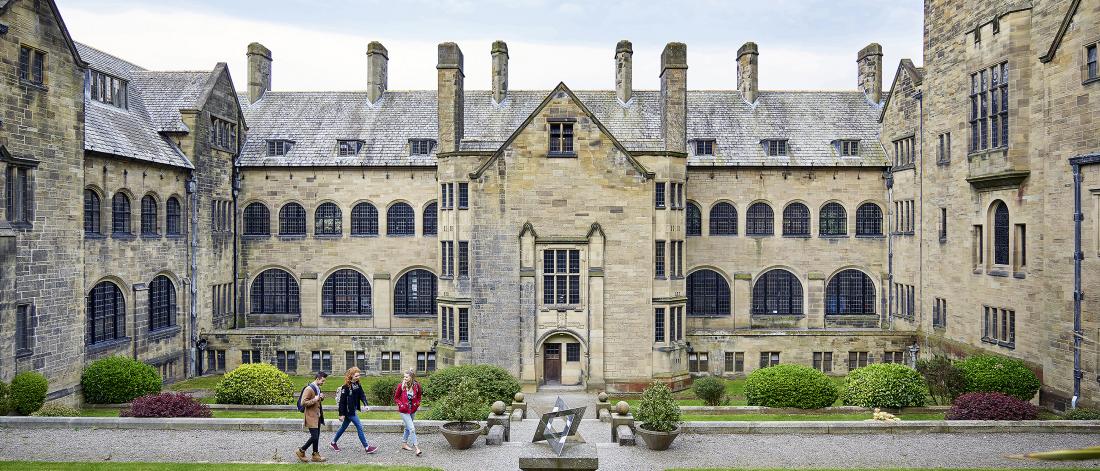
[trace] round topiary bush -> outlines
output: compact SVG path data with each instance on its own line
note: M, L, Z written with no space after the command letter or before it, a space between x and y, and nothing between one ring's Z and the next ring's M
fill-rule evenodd
M468 365L447 367L432 373L430 381L423 383L424 395L427 401L436 401L445 396L458 385L462 378L468 377L474 379L474 386L486 400L486 405L499 400L508 404L520 389L518 381L507 371L494 365L480 364L482 365Z
M718 406L728 402L725 383L721 378L707 376L695 380L692 388L696 397L703 401L707 406Z
M640 427L650 431L659 432L670 432L676 429L681 421L681 413L678 404L673 397L671 390L665 384L655 380L651 385L644 390L635 417L637 421L641 423Z
M747 377L745 385L745 393L748 405L772 407L789 407L805 409L815 409L831 406L837 399L839 392L836 384L823 373L807 366L792 364L782 364L756 370Z
M281 405L290 404L294 397L293 385L288 375L269 363L253 363L242 365L226 374L222 380L215 385L215 402L222 404L273 405Z
M890 363L880 363L852 370L847 377L843 395L843 404L872 408L898 408L924 405L928 395L928 391L925 381L917 371L905 365Z
M28 415L37 411L43 406L48 388L48 381L43 375L37 372L30 371L26 371L17 374L13 379L10 386L10 400L11 408L17 413L21 415Z
M9 398L9 387L7 383L0 381L0 416L7 415L10 409Z
M383 376L373 380L370 386L371 402L373 405L386 406L391 406L395 405L394 400L394 392L402 380L401 376Z
M480 393L476 387L476 380L472 377L465 377L460 379L453 389L432 406L427 415L429 420L441 420L451 422L459 422L472 423L484 419L490 413L490 407L483 394Z
M186 417L199 418L208 418L212 416L209 407L185 393L164 392L157 394L152 394L133 399L129 408L120 411L120 417L159 418Z
M979 392L977 393L968 393L958 397L944 418L948 420L1033 420L1038 417L1038 409L1030 403L999 392Z
M957 362L956 366L961 370L965 380L965 392L1000 392L1014 397L1027 402L1036 395L1040 387L1040 382L1037 377L1022 361L1006 357L993 355L976 355Z
M93 404L116 404L127 403L140 396L161 392L162 381L160 375L154 367L132 358L121 356L112 356L93 361L84 371L81 378L81 384L85 402Z
M50 404L46 404L31 415L38 417L76 417L80 416L80 410L63 404L52 403Z

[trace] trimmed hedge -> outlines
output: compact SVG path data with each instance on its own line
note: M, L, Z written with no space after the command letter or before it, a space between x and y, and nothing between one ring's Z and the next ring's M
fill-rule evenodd
M162 381L159 373L154 367L132 358L121 356L112 356L93 361L84 371L81 378L81 384L85 402L92 404L119 404L131 402L135 398L149 394L154 394L161 391Z
M8 414L10 410L9 395L9 385L1 380L0 383L0 416Z
M1100 420L1100 411L1091 410L1091 409L1078 408L1068 411L1060 417L1066 420Z
M397 387L402 382L402 377L396 376L383 376L374 380L370 386L371 404L381 406L391 406L395 405L394 400L394 393ZM424 383L421 383L423 388Z
M471 377L474 381L474 386L480 393L487 405L499 400L509 404L516 393L520 391L520 384L509 372L495 365L480 364L482 365L467 365L447 367L432 373L430 380L422 383L425 399L429 401L436 401L445 396L456 387L462 378Z
M1024 401L1028 401L1033 398L1040 388L1040 382L1037 377L1022 361L1002 356L984 354L969 357L956 363L965 378L965 392L1000 392Z
M76 417L80 416L80 410L63 404L52 403L50 404L46 404L31 415L39 417Z
M806 366L794 364L781 364L756 370L747 377L745 385L745 394L748 405L756 406L798 408L803 409L816 409L830 406L836 401L839 394L837 386L824 373Z
M456 422L478 422L488 416L490 409L482 394L476 389L476 381L474 377L462 377L452 390L432 406L428 413L428 419Z
M944 418L948 420L1033 420L1038 418L1038 409L1030 403L999 392L978 392L976 393L968 393L958 397Z
M281 405L290 404L294 398L294 390L291 380L287 374L279 370L273 365L265 363L242 364L228 373L215 385L215 401L220 404L271 405Z
M129 408L120 411L119 417L158 418L189 417L208 418L212 416L208 406L201 403L189 395L183 393L163 392L163 393L147 395L134 399Z
M708 376L694 380L692 388L696 397L704 401L707 406L718 406L728 402L728 398L726 394L726 386L724 381L720 378Z
M928 395L928 390L923 378L916 370L904 365L892 363L879 363L856 369L848 374L843 394L843 404L871 408L898 408L924 405Z
M10 400L11 408L20 415L28 415L37 411L43 406L48 388L48 381L42 374L32 371L26 371L17 374L13 379L10 386Z

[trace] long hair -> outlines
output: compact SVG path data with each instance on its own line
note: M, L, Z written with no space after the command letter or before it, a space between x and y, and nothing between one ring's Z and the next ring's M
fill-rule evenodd
M404 372L404 374L409 376L409 386L410 388L417 384L416 375L415 369L410 368ZM404 381L401 382L404 383Z
M350 390L354 375L362 371L357 367L353 367L348 369L346 373L345 378L344 387L349 388Z

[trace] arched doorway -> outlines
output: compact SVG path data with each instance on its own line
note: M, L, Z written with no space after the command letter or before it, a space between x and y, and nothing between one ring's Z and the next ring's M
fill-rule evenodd
M583 386L587 366L585 361L587 349L582 341L574 333L563 331L546 334L537 348L542 360L538 363L539 371L539 384L547 386Z

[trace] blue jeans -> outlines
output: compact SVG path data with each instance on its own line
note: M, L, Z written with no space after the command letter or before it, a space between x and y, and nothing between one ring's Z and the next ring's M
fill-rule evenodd
M332 443L336 443L348 427L349 424L354 423L360 441L364 447L369 446L364 434L361 422L357 415L353 415L344 416L344 421L332 439Z
M414 414L399 413L404 425L403 441L415 447L417 444L417 440L414 423Z

